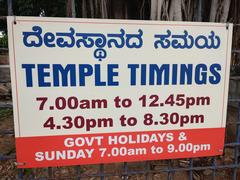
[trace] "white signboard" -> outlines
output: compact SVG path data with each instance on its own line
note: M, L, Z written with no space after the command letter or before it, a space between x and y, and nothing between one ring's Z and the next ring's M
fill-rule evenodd
M232 30L232 24L188 22L176 22L86 19L15 17L8 17L9 48L13 97L17 159L20 168L118 162L220 155L223 153L225 127L231 50Z

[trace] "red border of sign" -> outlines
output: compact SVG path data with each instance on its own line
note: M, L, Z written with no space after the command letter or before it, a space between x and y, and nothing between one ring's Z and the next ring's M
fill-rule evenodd
M89 164L131 162L138 161L172 159L187 158L223 155L223 150L224 142L225 128L203 128L199 129L175 130L144 131L139 132L111 133L83 134L75 135L42 136L32 137L22 137L16 138L16 145L18 149L17 156L18 168L31 168L38 167L61 166L86 165ZM50 160L48 159L36 160L36 153L51 152L56 152L69 151L67 150L78 152L79 150L85 152L86 148L87 150L94 149L94 152L92 156L77 158L70 158L56 159L55 155L49 155L54 158ZM173 134L174 139L168 142L167 138L157 141L141 142L136 140L136 136L143 134L151 136L160 133L169 133ZM100 144L94 141L90 144L85 143L80 145L75 144L70 147L65 146L64 141L69 138L74 140L78 138L84 139L87 138L94 138L96 137L102 137L102 140ZM129 149L134 149L145 148L147 153L120 154L114 155L112 149L122 149L120 148ZM110 136L114 137L118 137L118 139L123 136L132 139L123 144L118 141L116 143L110 144L108 140ZM151 148L153 147L163 147L163 153L152 153ZM204 147L207 143L211 146L208 148L203 148L199 151L193 151L193 145ZM180 144L187 146L192 144L192 148L179 151ZM168 145L170 144L174 145L175 150L171 152L168 152ZM106 148L106 151L105 155L101 155L100 149ZM180 139L182 132L187 139Z

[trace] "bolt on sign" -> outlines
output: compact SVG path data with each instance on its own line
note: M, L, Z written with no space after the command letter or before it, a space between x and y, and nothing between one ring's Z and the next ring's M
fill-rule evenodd
M9 48L14 111L14 119L18 168L24 168L89 164L184 158L221 155L223 152L230 64L232 33L232 24L216 23L147 21L58 18L8 17Z

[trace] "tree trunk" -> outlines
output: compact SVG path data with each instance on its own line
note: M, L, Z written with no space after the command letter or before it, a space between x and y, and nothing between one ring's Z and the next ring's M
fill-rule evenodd
M180 0L172 0L171 3L169 15L169 19L172 20L178 21L182 21L182 14L181 5L182 1Z
M106 0L101 0L101 18L105 18L104 19L108 18L107 5L107 4Z
M198 10L197 17L197 21L200 22L202 21L202 16L203 4L203 0L198 0Z
M82 18L87 18L87 11L86 0L82 0Z
M212 0L211 6L210 13L209 21L211 22L215 22L216 20L217 11L219 4L218 0Z
M75 0L73 0L71 1L72 13L72 17L75 18L76 18L76 7Z
M229 9L231 2L231 0L225 0L221 3L223 3L223 11L222 15L220 19L220 22L227 22L228 15L229 13Z
M112 18L119 19L124 19L128 18L126 16L127 11L126 13L126 1L124 0L113 0L112 2L111 0L112 15L111 13Z
M158 0L157 9L157 20L161 20L162 7L163 3L164 0Z
M157 18L157 0L151 0L151 8L150 19L152 20L156 20Z
M153 20L161 20L162 8L164 0L151 0L151 10L150 19Z
M169 9L168 11L169 7L169 0L164 0L163 3L162 9L163 13L162 15L162 19L167 20L169 20Z
M72 15L72 11L71 0L67 0L66 5L66 15L67 17L71 17Z
M90 18L94 18L95 17L94 14L95 14L94 9L94 4L93 0L88 0L90 12Z
M75 6L76 8L75 4L75 0L67 0L66 5L66 16L69 17L74 17L75 19L76 15L76 13Z

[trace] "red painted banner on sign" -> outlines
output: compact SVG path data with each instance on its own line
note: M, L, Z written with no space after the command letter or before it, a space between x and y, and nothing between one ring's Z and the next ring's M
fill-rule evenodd
M16 138L17 154L17 160L19 163L19 168L55 166L106 163L130 161L161 159L170 159L193 157L208 156L219 155L223 153L222 148L224 144L224 140L225 128L205 128L203 129L171 130L163 131L137 132L108 133L96 134L49 136L25 137L20 137Z

